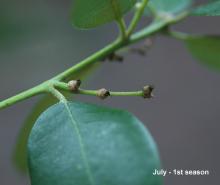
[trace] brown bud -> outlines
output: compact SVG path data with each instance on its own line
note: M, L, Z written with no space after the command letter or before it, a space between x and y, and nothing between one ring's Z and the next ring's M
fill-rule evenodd
M105 99L110 96L110 92L104 88L103 88L99 90L98 91L97 96L101 98L101 99Z
M111 53L108 57L108 58L110 61L114 61L123 62L124 58L122 56L118 55L115 53Z
M81 80L71 80L73 81L69 81L68 84L69 89L74 92L78 91L79 88L81 84Z
M143 89L143 97L146 98L151 98L155 96L152 94L152 93L154 89L155 88L151 85L146 85L148 86L144 86Z

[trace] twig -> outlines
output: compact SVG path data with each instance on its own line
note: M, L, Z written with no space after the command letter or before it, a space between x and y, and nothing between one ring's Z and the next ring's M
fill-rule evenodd
M107 98L109 96L136 96L146 98L152 98L153 96L153 94L152 93L154 88L150 85L143 87L143 89L138 91L122 92L120 92L110 91L104 88L97 90L88 90L77 88L79 89L72 90L72 88L70 85L70 83L58 82L57 82L53 85L57 88L61 90L63 90L76 94L86 95L93 96L97 96L103 99Z

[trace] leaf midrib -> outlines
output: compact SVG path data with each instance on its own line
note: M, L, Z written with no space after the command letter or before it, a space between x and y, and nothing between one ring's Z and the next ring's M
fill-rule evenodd
M86 152L85 147L81 133L77 122L75 118L74 120L74 116L71 111L67 102L65 102L63 103L68 114L71 121L73 127L77 135L78 141L79 141L80 149L82 160L86 169L87 177L88 175L89 182L91 185L95 185L94 179L92 174L90 164L89 166L88 158Z

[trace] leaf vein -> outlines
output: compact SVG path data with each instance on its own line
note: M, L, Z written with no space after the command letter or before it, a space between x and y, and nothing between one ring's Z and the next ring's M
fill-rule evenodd
M65 102L64 105L70 118L72 124L74 128L78 138L80 146L81 156L85 166L87 175L90 183L91 185L95 185L93 176L91 170L88 160L86 153L85 147L82 136L81 135L80 130L78 126L77 121L75 120L73 115L69 107L67 102Z

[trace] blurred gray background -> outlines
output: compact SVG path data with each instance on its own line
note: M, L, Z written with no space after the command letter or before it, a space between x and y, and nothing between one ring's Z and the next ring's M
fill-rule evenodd
M134 90L139 89L146 84L153 84L157 87L155 92L156 98L152 100L144 100L140 98L116 97L103 101L93 97L86 97L78 96L78 100L95 103L128 110L133 113L143 121L151 132L157 142L160 152L163 165L165 169L205 169L210 170L211 175L203 177L199 176L190 177L186 176L182 177L169 176L165 178L165 185L214 185L218 184L220 171L219 166L220 148L219 150L220 108L220 73L202 65L191 57L184 45L179 41L161 36L157 36L154 40L154 45L145 57L132 54L127 54L123 63L105 62L91 77L85 88L95 89L105 87L114 90ZM0 12L0 99L2 100L26 89L30 88L62 71L98 50L114 39L117 34L117 29L113 23L90 31L80 31L73 28L70 23L69 13L71 8L71 1L45 0L32 1L22 0L1 0ZM0 111L0 185L30 185L28 177L17 172L11 161L12 153L16 139L24 121L31 110L40 97L36 97ZM174 27L178 30L191 33L220 34L219 18L213 17L191 17ZM149 21L144 18L141 24L146 25ZM144 43L140 43L137 47Z

